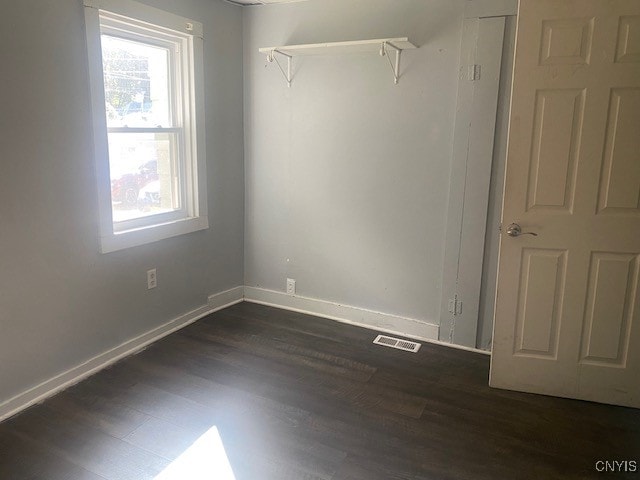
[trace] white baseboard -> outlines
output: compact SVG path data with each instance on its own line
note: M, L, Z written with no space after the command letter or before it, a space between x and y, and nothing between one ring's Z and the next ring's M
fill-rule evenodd
M281 292L245 286L244 291L245 301L284 309L317 316L377 331L419 340L432 341L437 341L439 332L439 326L419 320L364 309L306 297L294 296Z
M190 324L207 315L242 301L244 296L243 287L240 286L208 297L208 304L197 308L145 333L127 341L88 360L32 388L9 399L0 404L0 421L12 416L34 404L38 403L51 396L125 357L135 353L152 343Z
M208 305L216 311L225 308L234 304L239 303L244 300L244 286L240 286L215 294L208 296Z
M238 286L229 290L208 296L208 303L100 354L28 390L0 403L0 422L86 378L123 358L138 352L150 344L212 313L243 301L265 305L330 319L343 323L365 328L375 331L484 354L491 354L489 352L438 341L439 326L419 320L335 303L323 300L291 295L281 292L251 287Z
M439 340L426 340L430 343L447 347L465 351L482 354L484 355L491 356L491 351L479 349L477 348L460 345L448 342L444 342Z

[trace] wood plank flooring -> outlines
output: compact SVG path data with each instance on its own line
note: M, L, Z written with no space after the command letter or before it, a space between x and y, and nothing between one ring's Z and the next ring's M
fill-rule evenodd
M416 355L371 344L376 333L318 318L244 302L209 316L0 425L0 479L92 480L199 479L226 480L212 446L198 453L206 465L195 469L193 443L204 434L219 436L235 480L363 480L640 478L640 473L597 473L597 460L626 460L640 463L640 410L490 389L487 385L489 356L425 344Z

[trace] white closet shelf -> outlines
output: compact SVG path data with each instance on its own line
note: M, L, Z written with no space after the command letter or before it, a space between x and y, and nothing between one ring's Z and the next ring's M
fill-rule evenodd
M382 44L385 43L392 47L401 50L418 48L405 37L400 37L398 38L388 38L364 40L326 43L321 43L298 45L290 45L260 48L258 52L267 54L274 51L292 56L307 55L316 55L339 54L358 53L379 52Z
M382 56L387 56L394 74L394 80L397 85L399 76L401 54L402 50L418 48L406 37L396 37L394 38L385 38L353 41L277 46L260 48L259 52L267 55L268 62L275 62L279 67L289 86L291 86L291 62L293 57L300 56L361 53L377 53ZM286 72L279 62L276 53L287 58L287 68ZM395 54L395 61L392 61L388 54L391 49Z

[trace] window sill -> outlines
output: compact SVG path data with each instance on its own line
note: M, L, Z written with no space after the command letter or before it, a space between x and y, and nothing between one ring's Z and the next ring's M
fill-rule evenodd
M101 253L108 253L143 245L169 238L201 230L206 230L209 226L207 216L203 217L192 217L170 222L112 234L100 238Z

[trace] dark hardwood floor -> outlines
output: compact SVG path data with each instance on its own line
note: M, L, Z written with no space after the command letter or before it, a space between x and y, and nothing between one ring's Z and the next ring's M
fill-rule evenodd
M145 479L286 480L568 479L640 477L637 473L597 473L597 460L636 460L640 471L640 410L489 389L487 385L489 356L427 344L415 355L371 344L376 333L318 318L244 302L211 315L19 415L0 424L0 480L36 479L141 480ZM224 475L225 453L234 476Z

